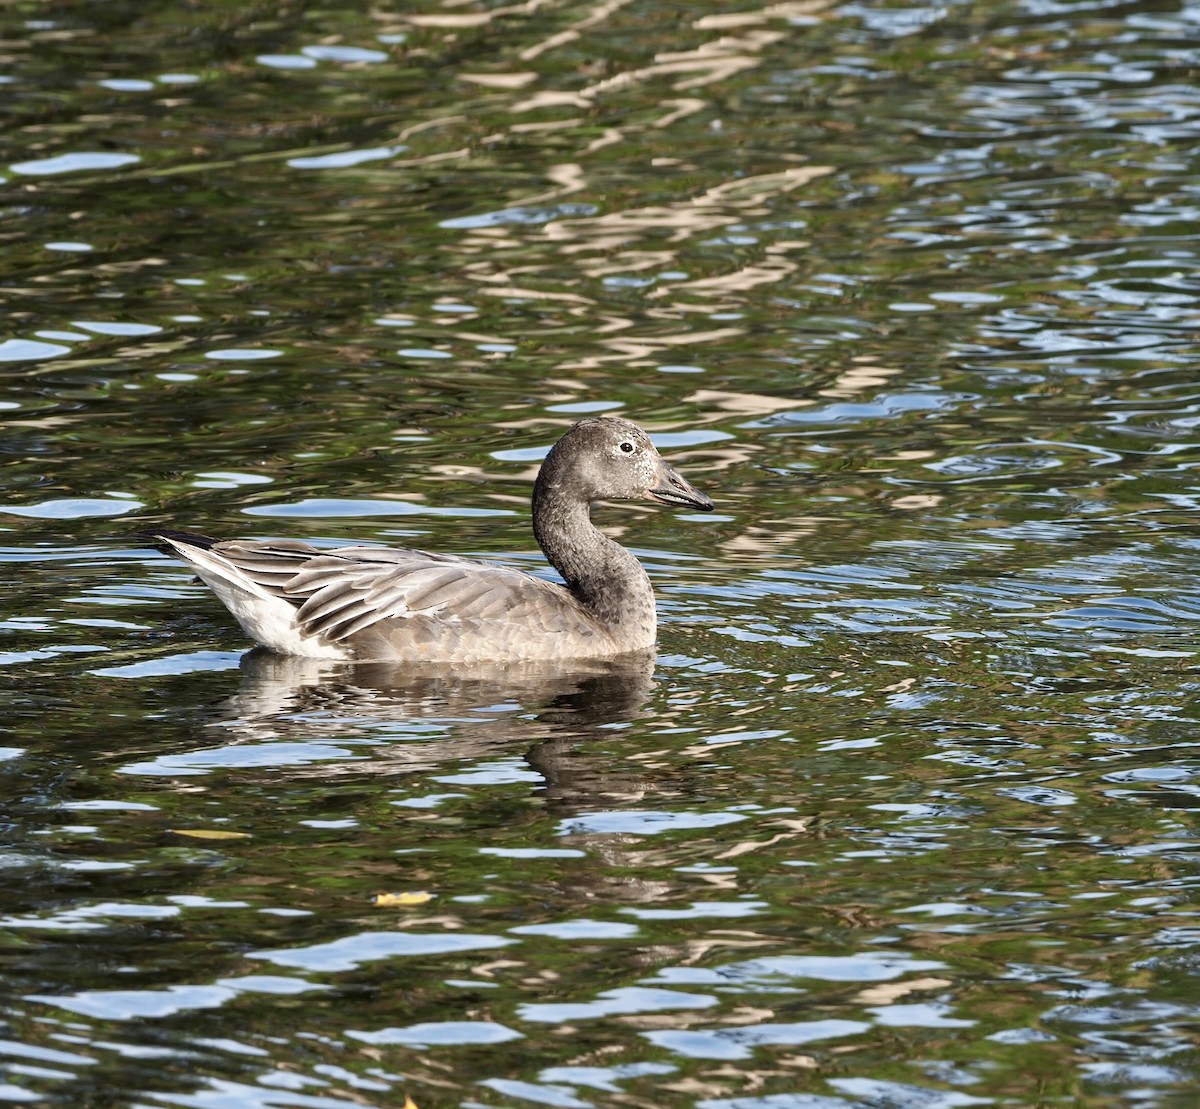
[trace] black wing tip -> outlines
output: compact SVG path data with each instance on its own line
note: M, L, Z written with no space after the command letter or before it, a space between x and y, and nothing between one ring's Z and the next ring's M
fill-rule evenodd
M176 555L177 551L171 546L174 540L206 551L222 541L201 533L188 532L171 528L142 528L133 533L134 538L145 541L157 549L171 555Z

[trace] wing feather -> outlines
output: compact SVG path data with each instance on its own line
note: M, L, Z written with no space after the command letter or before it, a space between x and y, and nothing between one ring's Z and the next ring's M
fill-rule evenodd
M556 630L579 629L581 614L571 595L562 587L511 568L416 550L361 547L322 549L294 541L220 543L214 548L260 587L290 602L297 608L296 620L302 631L337 643L387 620L410 620L460 626L499 622Z

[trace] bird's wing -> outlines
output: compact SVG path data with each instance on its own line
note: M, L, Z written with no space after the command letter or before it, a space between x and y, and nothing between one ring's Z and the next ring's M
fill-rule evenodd
M338 642L388 620L431 619L448 626L484 623L525 625L531 632L576 630L586 619L566 588L511 568L417 550L363 547L349 547L324 550L293 541L263 542L232 541L219 544L215 550L259 586L297 606L297 620L302 632Z

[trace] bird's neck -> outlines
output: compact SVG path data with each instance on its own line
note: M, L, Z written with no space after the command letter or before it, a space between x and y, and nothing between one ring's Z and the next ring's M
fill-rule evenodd
M568 588L594 617L607 627L628 634L638 632L652 643L655 623L654 597L649 577L635 556L599 531L591 521L588 502L567 495L551 480L543 481L541 476L535 488L533 508L533 528L535 536L548 561L562 576Z

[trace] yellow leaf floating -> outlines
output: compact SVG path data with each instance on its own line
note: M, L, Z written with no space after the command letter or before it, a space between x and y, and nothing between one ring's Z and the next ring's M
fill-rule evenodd
M375 895L371 903L376 907L385 908L404 907L420 905L432 900L435 895L425 891L409 891L398 893L385 893Z
M206 840L230 840L246 838L251 838L249 833L211 829L167 829L169 833L190 838Z

